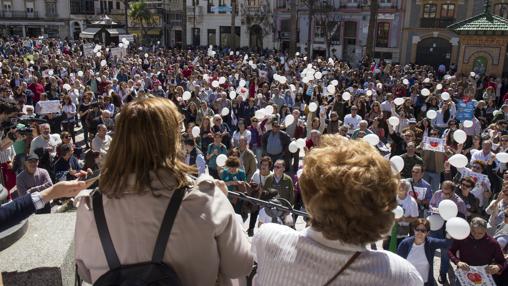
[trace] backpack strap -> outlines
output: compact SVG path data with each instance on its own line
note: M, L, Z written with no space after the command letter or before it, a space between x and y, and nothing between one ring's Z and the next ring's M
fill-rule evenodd
M152 263L162 263L163 258L172 227L186 190L189 187L185 186L174 191L164 216L158 236L156 242L152 259Z
M352 264L361 253L362 252L355 252L351 258L347 261L345 265L343 265L341 269L331 278L324 284L324 286L328 286L329 285L342 273Z
M103 204L102 195L99 191L95 191L93 197L93 209L94 217L96 222L97 228L101 243L103 249L110 269L115 269L120 267L121 265L113 244L108 228L107 223L104 212Z

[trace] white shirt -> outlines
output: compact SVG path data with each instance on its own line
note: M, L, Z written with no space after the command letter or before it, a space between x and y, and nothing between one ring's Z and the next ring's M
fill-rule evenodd
M475 160L479 160L484 162L485 163L486 163L491 159L494 154L491 152L487 153L487 155L484 154L483 150L479 150L479 151L472 153L471 159L470 160L470 164L472 164Z
M404 212L403 216L406 217L418 217L419 213L418 210L418 206L416 200L408 194L405 199L401 200L397 195L397 201L399 205L403 208ZM407 222L399 222L399 225L409 225L409 223Z
M382 250L369 250L365 246L348 244L339 241L327 240L321 233L309 228L302 231L297 231L282 225L268 223L262 225L254 237L252 243L252 250L258 263L257 273L254 279L254 285L275 285L279 286L312 285L322 285L335 275L340 268L350 259L355 252L360 251L361 255L330 285L344 285L353 286L357 285L398 286L416 286L423 285L423 281L416 269L404 259L393 253Z
M428 282L428 278L430 267L430 266L426 257L424 246L426 244L424 243L420 245L413 244L409 253L406 259L408 261L415 267L422 277L424 281L424 283Z
M264 186L265 183L267 178L270 175L274 173L271 170L269 174L269 175L265 176L264 176L260 174L260 169L256 170L251 179L251 182L258 184L261 184L259 185Z
M41 148L45 149L50 147L51 149L50 153L53 157L56 153L56 147L62 142L59 134L51 134L50 133L48 141L41 135L36 137L31 141L30 150L30 154L36 154L33 152L37 149Z
M103 139L102 139L98 136L95 137L92 141L92 150L95 152L107 152L108 150L112 139L111 136L110 136L106 134L105 138Z
M352 135L355 129L359 128L359 124L362 119L362 117L361 116L357 114L353 117L351 114L347 114L344 118L344 125L348 126L349 127L348 134Z

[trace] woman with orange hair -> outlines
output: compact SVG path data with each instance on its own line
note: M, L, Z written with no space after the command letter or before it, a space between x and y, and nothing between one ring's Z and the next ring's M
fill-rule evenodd
M215 285L216 281L228 281L234 278L243 277L250 273L253 261L247 236L237 221L232 207L224 193L225 184L202 178L196 181L186 174L196 172L193 167L184 164L180 156L184 154L180 131L183 119L176 106L169 100L161 98L149 98L134 101L124 106L117 118L116 129L107 155L101 169L101 178L99 184L100 194L92 194L93 206L81 200L78 207L75 237L75 255L79 275L87 282L96 283L98 279L110 270L110 259L107 260L99 236L103 231L99 232L94 212L101 204L106 223L118 262L122 266L152 261L152 255L168 204L175 197L180 204L164 251L161 262L172 266L183 285Z
M299 180L303 200L310 217L310 227L300 233L288 227L274 224L263 224L253 240L253 248L258 264L256 280L259 285L332 285L388 285L392 286L423 285L423 280L415 268L397 255L386 251L373 251L366 248L367 245L380 239L389 232L394 222L394 215L392 211L397 205L396 197L399 181L398 174L393 173L389 161L383 158L376 149L364 141L349 141L338 135L323 135L320 146L311 150L305 157L303 172Z

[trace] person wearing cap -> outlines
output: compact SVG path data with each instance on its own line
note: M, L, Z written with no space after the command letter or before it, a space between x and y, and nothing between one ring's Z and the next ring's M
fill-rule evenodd
M504 103L501 107L499 111L494 116L492 122L494 123L500 120L508 120L508 103Z
M494 279L498 285L507 285L505 280L500 276L506 267L506 260L500 246L494 238L487 233L487 221L482 218L477 217L472 219L470 224L471 228L471 233L465 240L454 240L448 252L451 261L460 269L468 272L471 266L485 266L485 270L488 274L492 274Z
M38 168L39 157L35 154L29 154L26 158L24 165L24 169L16 178L16 187L18 194L18 196L22 196L35 190L36 191L44 189L53 185L51 178L47 170L42 168ZM49 212L49 204L43 211Z
M272 129L266 132L262 137L262 143L264 154L269 155L273 163L279 159L286 161L288 147L290 143L290 139L289 135L285 132L280 130L280 124L276 118L271 120Z

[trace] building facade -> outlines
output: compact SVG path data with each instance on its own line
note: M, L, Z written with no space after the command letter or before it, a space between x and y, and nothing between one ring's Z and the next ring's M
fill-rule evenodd
M404 26L402 34L401 59L402 64L412 63L430 65L436 67L442 64L448 67L452 64L457 64L460 46L459 37L452 31L446 28L451 24L468 18L481 12L485 1L481 0L465 1L467 0L417 0L415 1L408 1L404 21Z
M357 62L364 56L367 42L367 35L370 18L370 1L364 0L274 0L275 5L274 9L276 30L276 47L287 51L290 43L292 3L297 3L297 47L300 52L306 52L310 43L311 55L334 56L344 59L352 63ZM406 1L396 0L379 0L379 5L375 30L375 57L395 62L399 62L399 48L401 39L400 34L402 28L403 10Z
M226 47L241 48L245 47L256 48L273 48L273 26L272 1L268 0L211 0L205 1L187 0L187 44L194 46L211 46ZM231 43L230 36L232 29L234 33L233 42ZM232 23L234 17L234 30L232 27ZM232 15L233 8L235 11L234 15Z
M70 4L69 0L0 0L0 33L4 36L15 35L19 36L38 37L43 36L59 38L65 38L69 36L70 30L69 22L70 16Z

